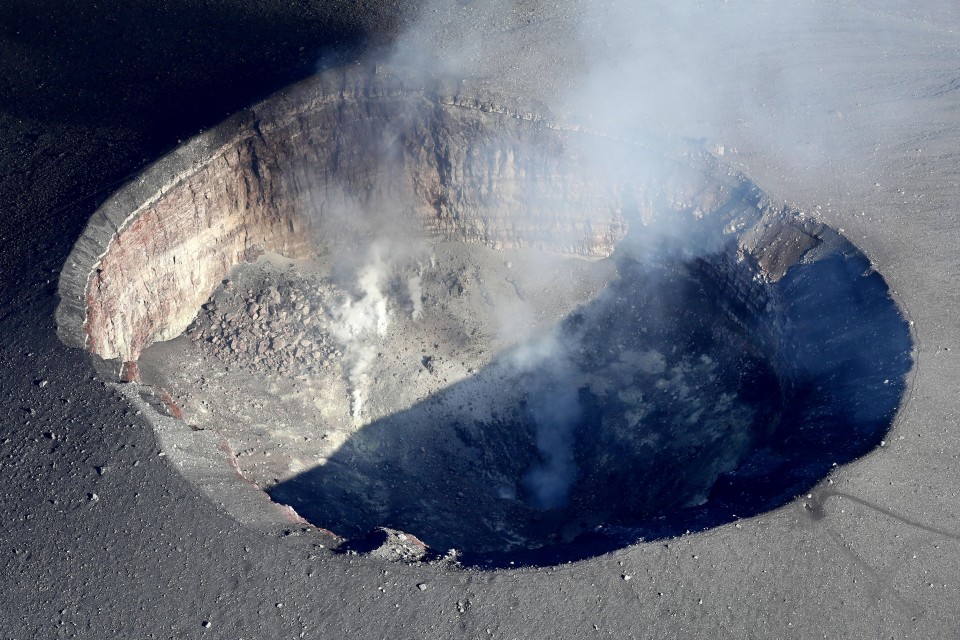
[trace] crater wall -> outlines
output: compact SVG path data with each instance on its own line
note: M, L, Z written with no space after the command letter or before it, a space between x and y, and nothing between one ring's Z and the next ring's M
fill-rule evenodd
M350 225L368 212L376 212L428 239L474 242L497 248L531 247L584 256L608 256L632 225L646 224L662 211L680 212L692 220L715 217L714 225L696 225L705 238L730 220L759 219L760 205L742 197L746 181L703 158L670 160L648 148L546 118L536 107L472 93L461 86L371 67L335 70L302 82L186 143L117 193L95 213L67 261L60 285L59 334L66 343L83 347L105 359L135 360L147 345L179 335L233 265L270 251L292 258L309 257L337 215ZM617 154L630 154L630 173L617 160Z

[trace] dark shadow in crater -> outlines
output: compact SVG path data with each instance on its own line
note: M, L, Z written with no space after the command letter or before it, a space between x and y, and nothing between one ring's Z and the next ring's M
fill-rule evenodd
M847 463L874 448L886 433L904 390L911 363L909 332L883 281L860 253L843 240L791 268L777 284L761 284L736 271L733 247L704 259L664 255L642 262L622 254L616 259L620 277L597 299L583 306L551 333L502 355L477 374L398 414L374 422L356 433L328 462L279 485L270 492L274 500L292 506L310 522L352 539L380 526L411 532L438 553L457 548L463 564L482 567L548 565L587 558L635 543L713 527L782 506L825 476L833 464Z

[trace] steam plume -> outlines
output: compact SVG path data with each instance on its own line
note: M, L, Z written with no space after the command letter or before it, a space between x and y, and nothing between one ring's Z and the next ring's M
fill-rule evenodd
M535 427L535 443L541 460L524 474L523 482L530 495L529 502L534 506L545 509L562 507L567 503L570 490L577 477L577 470L574 458L574 430L582 415L579 393L582 375L570 356L569 345L561 342L555 333L519 350L512 357L512 363L525 380L527 407Z
M369 385L369 368L377 354L377 341L385 335L390 322L388 300L382 290L389 274L388 264L384 261L379 245L375 244L370 248L368 260L359 270L356 281L357 295L348 294L342 302L332 310L333 320L330 326L333 334L344 350L344 362L351 394L351 413L355 420L361 419Z

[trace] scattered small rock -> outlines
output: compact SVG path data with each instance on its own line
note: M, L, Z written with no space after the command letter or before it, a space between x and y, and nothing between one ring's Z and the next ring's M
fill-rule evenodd
M422 356L421 364L428 372L433 373L434 371L434 363L435 365L434 357L429 355Z

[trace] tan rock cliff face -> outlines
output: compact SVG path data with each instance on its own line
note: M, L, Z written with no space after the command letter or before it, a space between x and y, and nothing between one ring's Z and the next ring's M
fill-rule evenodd
M173 338L185 329L198 309L233 265L269 250L293 257L307 254L303 220L276 195L280 185L276 174L259 157L264 148L262 140L252 137L239 141L140 213L116 235L91 276L87 297L86 331L89 349L102 357L133 361L148 343Z
M375 71L348 70L328 73L295 86L191 141L156 165L97 211L64 267L58 322L61 338L105 358L133 362L147 345L179 335L233 265L269 251L296 258L309 256L328 232L341 222L374 233L391 233L383 221L431 240L456 240L498 247L532 247L587 256L608 256L627 231L627 219L645 220L663 206L698 217L728 207L736 177L717 177L678 163L657 186L646 178L618 171L616 162L598 162L597 136L542 119L531 110L463 96L457 91Z

